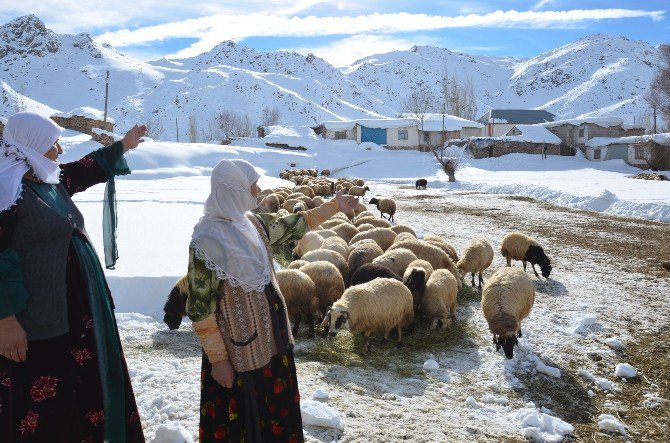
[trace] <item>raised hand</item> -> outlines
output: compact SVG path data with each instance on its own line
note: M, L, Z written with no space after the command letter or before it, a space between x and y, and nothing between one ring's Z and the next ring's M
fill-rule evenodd
M143 142L142 137L146 136L147 128L145 124L140 126L136 125L128 131L121 141L123 146L124 153L131 149L133 149Z
M348 195L344 195L344 189L337 192L334 198L338 203L338 207L341 212L348 212L354 209L357 205L359 201L358 197Z

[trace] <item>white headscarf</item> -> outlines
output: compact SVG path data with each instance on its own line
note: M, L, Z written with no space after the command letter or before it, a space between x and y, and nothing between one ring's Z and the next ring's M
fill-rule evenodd
M216 272L219 279L228 281L231 286L240 287L248 292L253 291L262 292L270 280L270 269L265 245L254 225L246 218L246 212L256 208L256 200L251 194L251 185L261 177L249 162L242 160L223 160L212 170L211 185L211 192L204 205L204 214L194 228L191 245L195 250L196 257L204 261L208 269Z
M31 168L33 172L42 182L54 184L59 182L60 169L58 163L47 158L43 155L56 143L62 132L62 128L50 119L31 112L20 112L10 117L5 126L3 136L0 142L0 212L14 205L20 196L22 189L22 178Z

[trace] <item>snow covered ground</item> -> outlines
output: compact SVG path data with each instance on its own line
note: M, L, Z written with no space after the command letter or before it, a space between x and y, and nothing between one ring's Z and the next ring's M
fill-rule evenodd
M478 293L469 290L459 295L459 326L448 334L461 334L457 346L435 352L411 352L403 359L403 372L362 364L348 367L311 358L323 343L300 338L296 352L303 399L327 404L330 410L305 401L306 431L309 441L496 441L527 437L542 441L559 441L587 422L602 422L601 429L639 431L636 423L614 423L623 410L618 394L626 382L615 376L615 367L626 361L626 349L636 345L636 336L657 332L669 307L670 280L649 275L644 269L665 257L637 256L653 250L649 242L670 232L664 223L607 218L598 215L559 209L504 195L528 196L563 206L670 222L670 184L629 179L637 170L617 161L593 163L581 158L516 155L484 160L462 159L457 183L448 183L429 153L388 151L372 145L369 150L347 141L321 142L311 150L298 152L264 148L260 140L239 141L245 147L147 142L128 156L134 174L117 181L120 259L116 269L106 273L117 305L117 318L147 438L171 442L169 435L197 436L200 350L188 325L172 332L160 323L163 302L177 278L186 271L188 240L209 190L208 172L222 158L245 158L267 172L264 187L280 183L276 173L294 163L300 168L347 168L339 174L371 179L369 195L393 196L400 206L396 218L424 233L446 235L460 251L472 238L485 237L497 251L503 235L514 228L532 234L547 248L556 265L550 281L536 281L537 303L524 327L524 336L512 362L495 352L478 306ZM101 185L75 197L97 249L101 252ZM62 139L66 151L61 161L73 160L98 147L85 136L68 131ZM420 176L429 179L429 190L417 192L410 185ZM649 399L662 399L649 382L640 387ZM635 249L618 256L610 242ZM485 278L505 261L498 254ZM383 344L377 343L373 352L385 352ZM597 418L596 406L605 417Z

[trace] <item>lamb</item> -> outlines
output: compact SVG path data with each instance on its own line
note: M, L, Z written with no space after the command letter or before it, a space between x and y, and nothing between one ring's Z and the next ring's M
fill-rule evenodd
M417 256L410 250L401 248L401 249L388 250L383 254L372 261L373 264L378 264L386 267L399 276L403 276L407 268L413 261L417 260Z
M384 251L388 249L393 243L396 236L395 232L388 228L375 228L364 232L361 232L352 238L349 245L355 244L355 243L364 239L371 239L375 241Z
M442 237L435 235L429 235L424 237L424 241L433 244L441 249L448 254L453 262L458 262L459 258L456 250L447 240Z
M305 254L309 252L320 248L324 241L324 237L317 233L312 231L305 233L305 234L296 244L295 248L293 250L293 258L300 258Z
M357 285L371 281L377 278L392 278L401 281L401 277L393 271L382 265L373 262L361 266L356 272L352 274L349 284L350 286Z
M472 278L472 286L475 287L475 281L474 279L475 273L478 273L478 278L479 282L478 287L482 288L483 279L482 272L490 266L492 262L494 254L493 249L489 243L482 239L477 239L470 242L466 247L461 258L457 264L458 270L464 275L471 272Z
M358 229L354 226L350 224L345 223L334 227L331 229L341 238L348 244L355 235L359 233Z
M337 267L331 263L324 261L315 261L317 262L307 263L300 267L300 271L308 275L312 280L316 286L316 293L319 300L319 309L322 316L326 313L329 307L340 298L345 290L345 283Z
M398 280L386 278L381 278L348 288L339 300L335 302L326 315L322 324L325 335L335 336L342 327L347 328L353 334L361 332L365 338L363 352L367 354L369 350L369 336L376 331L382 332L387 340L392 330L397 330L398 336L398 347L402 342L402 329L411 324L413 320L412 297L410 291Z
M311 251L301 257L304 260L309 262L324 261L330 262L336 266L342 277L343 281L348 282L349 280L349 268L346 259L339 253L331 250L317 249L318 250Z
M370 199L370 204L375 204L380 212L381 217L385 219L384 214L388 214L389 216L388 220L392 222L394 221L394 215L396 211L396 203L392 199L386 198L379 199L375 198Z
M293 335L297 336L300 324L303 318L307 321L309 335L314 337L314 315L318 314L319 306L319 300L316 294L316 286L309 276L299 270L291 269L284 269L276 273L279 288L285 300L288 316L293 325L292 330Z
M417 237L414 229L406 225L400 224L391 227L392 230L398 234L405 233L409 233L415 238Z
M513 232L506 235L503 239L501 246L501 253L506 259L508 268L511 264L511 260L521 260L525 272L527 265L530 261L535 277L540 278L535 268L535 264L539 264L543 278L548 278L552 270L550 260L546 255L543 249L536 240L528 236L518 232Z
M350 251L347 263L349 268L349 272L353 274L360 267L365 264L370 263L376 258L382 255L384 252L375 241L367 239L350 246Z
M417 179L415 183L415 189L420 190L418 189L423 189L425 190L427 186L427 180L425 179Z
M349 252L349 247L347 242L346 242L338 236L334 237L326 238L319 249L330 250L340 253L345 260L348 258Z
M426 260L432 265L434 269L448 269L460 283L462 278L461 274L456 266L445 252L435 245L416 239L411 239L394 243L389 249L390 250L401 248L409 249L420 259ZM403 233L399 235L410 235ZM459 282L459 288L461 285Z
M186 313L186 306L189 289L189 283L186 275L180 278L172 289L164 306L164 317L163 321L167 324L170 330L174 330L179 328Z
M434 270L431 264L424 260L418 259L410 263L403 275L403 282L410 290L412 294L415 314L418 314L422 308L422 302L427 280L429 279Z
M367 186L364 187L360 186L353 186L349 188L348 193L349 195L354 196L364 197L367 191L369 191L369 187Z
M422 301L422 313L425 319L430 322L429 329L433 329L437 326L444 328L450 327L451 323L456 320L456 314L458 287L457 280L449 270L439 269L433 272L426 283Z
M512 359L514 345L518 345L517 337L521 337L521 321L528 316L534 303L535 295L535 288L532 282L525 272L518 268L504 267L496 271L487 282L483 290L481 305L484 317L488 321L489 328L493 335L493 342L496 346L496 352L502 347L507 359Z

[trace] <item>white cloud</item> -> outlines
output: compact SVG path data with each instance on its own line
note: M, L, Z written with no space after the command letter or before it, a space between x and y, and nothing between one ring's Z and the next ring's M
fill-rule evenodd
M266 13L244 14L220 14L144 27L133 30L126 29L102 34L95 39L120 47L138 45L175 38L195 38L199 41L180 52L178 56L192 56L209 50L225 39L239 41L249 37L297 37L370 34L391 34L407 32L432 31L450 28L483 27L512 28L541 28L562 29L578 27L590 22L608 19L649 18L656 21L664 19L664 11L649 11L626 9L591 9L585 10L551 11L499 11L483 14L472 14L457 16L440 16L423 14L395 13L337 17L314 17L280 16Z
M376 35L362 34L339 40L327 45L316 47L301 47L287 49L305 55L312 53L327 61L334 66L339 67L347 66L360 59L373 54L385 53L398 50L406 50L415 45L429 45L438 43L437 39L421 37L413 40Z

